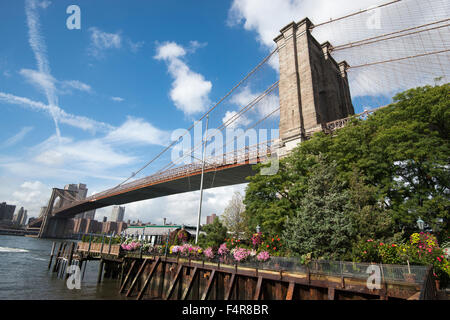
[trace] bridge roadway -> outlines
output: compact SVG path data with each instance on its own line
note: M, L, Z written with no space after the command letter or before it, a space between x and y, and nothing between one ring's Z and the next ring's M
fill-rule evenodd
M98 193L83 200L73 202L66 206L61 208L55 208L52 213L52 216L60 218L73 218L76 214L113 205L119 205L137 201L151 199L181 193L199 190L201 177L202 166L200 162L196 162L159 173L122 185L118 188L114 188ZM244 183L248 182L246 178L257 173L251 168L255 164L266 160L271 153L271 146L265 142L263 146L261 144L242 150L211 159L206 159L205 163L203 189L207 189Z
M118 187L101 192L79 201L75 201L61 208L53 208L50 213L50 218L73 218L76 214L113 205L118 205L176 194L200 190L201 171L202 167L201 162L197 162L157 173L153 175L124 184ZM247 182L247 177L257 173L251 168L254 164L266 161L270 155L275 153L279 143L278 139L265 142L213 158L205 159L204 182L203 189L233 185ZM384 107L368 110L356 115L324 124L322 130L329 133L343 127L354 117L362 118L375 111ZM28 226L40 228L44 217L40 217Z

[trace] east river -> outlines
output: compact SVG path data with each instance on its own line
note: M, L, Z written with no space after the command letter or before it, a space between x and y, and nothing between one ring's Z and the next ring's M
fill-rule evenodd
M88 261L84 278L81 282L81 288L69 290L65 280L58 278L55 273L48 269L48 264L53 240L32 238L20 236L14 236L0 235L0 300L11 299L9 300L48 299L123 299L118 293L118 280L104 279L101 284L97 284L98 262L94 261Z

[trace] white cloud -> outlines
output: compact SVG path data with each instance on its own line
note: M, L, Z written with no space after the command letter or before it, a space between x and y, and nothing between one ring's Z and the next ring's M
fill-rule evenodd
M261 98L251 109L250 109L240 116L227 127L231 129L241 126L246 126L261 119L271 113L279 107L279 100L274 91ZM244 108L252 102L264 92L253 92L249 86L245 86L232 96L229 102L235 105L240 109ZM227 111L222 121L224 123L237 114L237 111ZM276 112L270 117L276 117L280 114Z
M96 27L91 27L87 30L90 32L90 44L88 48L88 53L96 58L102 58L106 50L119 49L124 48L129 48L130 51L134 53L138 52L143 46L145 42L141 41L135 42L122 35L122 32L110 33L103 31Z
M51 1L44 0L42 1L37 3L37 5L44 9L45 9L49 6L51 5Z
M102 170L130 164L134 162L137 158L115 151L112 146L100 139L96 139L75 141L71 138L61 137L61 143L58 143L54 135L34 148L37 154L34 160L38 163L50 166L61 166L66 165L86 169L91 171L96 170Z
M125 220L137 221L138 219L144 222L149 222L159 224L163 224L163 218L167 218L167 222L196 226L198 213L199 199L200 194L198 190L191 192L179 194L148 200L125 204ZM247 184L235 185L204 190L203 196L201 224L206 223L206 216L216 213L217 215L221 214L231 199L233 194L237 191L243 194ZM110 208L105 208L100 212L100 216L107 216L111 210Z
M118 49L122 47L122 37L120 33L109 33L102 31L96 27L92 27L88 29L91 34L91 43L89 49L90 54L95 57L99 57L103 56L103 51L109 49Z
M210 81L206 81L203 75L192 71L189 67L181 58L186 55L186 50L181 46L173 42L166 42L158 46L156 55L154 58L158 60L163 60L167 62L168 66L168 70L173 79L172 88L170 92L170 96L176 107L187 115L192 115L196 113L206 111L209 105L210 105L209 94L212 88L212 84Z
M337 1L321 0L273 0L269 1L249 0L233 0L229 13L228 22L230 26L242 25L245 30L255 32L257 41L268 51L275 48L274 38L279 34L279 30L291 22L297 22L307 17L316 25L323 22L386 3L386 0L362 0L358 1L346 0ZM366 12L314 28L312 34L321 43L328 40L334 47L340 45L446 19L450 13L450 8L445 0L426 2L418 0L407 0ZM441 76L449 77L449 53L386 64L374 67L349 70L350 88L353 96L378 95L385 95L390 97L393 93L409 88L432 83L434 77ZM350 50L335 51L331 54L338 62L345 60L352 66L420 54L426 52L448 49L446 43L442 41L448 31L444 29L438 29L407 37L397 38L390 41L384 41L361 47L354 47ZM370 21L379 17L380 28L371 27ZM268 63L278 71L278 59L271 59Z
M32 127L27 126L22 128L21 129L18 133L11 137L6 140L2 145L4 147L10 147L14 145L23 140L28 133L34 128Z
M129 46L131 51L134 53L138 52L140 48L144 45L145 42L144 41L134 42L130 40L127 41L127 42Z
M13 187L14 192L9 191L6 200L8 204L16 205L16 213L22 206L27 212L27 217L37 217L40 211L40 207L45 206L48 202L51 192L51 188L40 181L35 180L33 181L27 181L23 182L20 186Z
M358 1L348 0L335 1L323 0L274 0L270 1L248 0L234 0L229 12L229 16L228 21L231 26L236 25L243 24L244 29L256 32L258 41L265 46L271 48L275 47L273 40L279 33L279 30L292 21L296 22L306 17L310 18L314 24L326 21L331 18L335 18L376 5L387 2L384 0L362 0Z
M26 0L25 9L27 19L29 42L35 56L37 63L38 69L37 73L30 70L24 72L29 78L29 80L40 86L43 91L44 91L48 101L48 105L53 106L58 105L58 99L53 79L51 75L50 68L47 56L47 49L43 37L40 32L40 27L39 16L37 11L37 7L47 7L46 5L42 6L42 2L39 3L34 0ZM60 136L60 131L56 117L53 113L54 108L50 108L50 112L54 120L57 136Z
M119 127L113 130L105 137L105 141L106 141L118 144L127 144L132 143L139 144L162 145L167 145L169 142L169 133L168 133L157 128L142 119L128 116L126 121Z
M43 103L34 101L29 99L25 97L21 97L6 93L0 92L0 100L12 104L21 105L36 111L43 111L50 114L56 122L60 122L83 130L87 130L92 132L96 132L98 130L108 130L113 128L110 125L105 123L96 121L86 117L70 114L55 105L47 105Z
M118 102L120 102L124 101L124 99L120 97L111 97L111 100Z
M63 88L75 89L81 91L90 93L92 90L91 86L80 81L76 80L64 80L66 81L62 81L61 84Z
M246 116L242 115L236 118L237 112L235 111L226 111L226 113L222 120L222 123L227 125L227 128L232 129L239 127L243 127L247 126L251 122ZM233 122L228 122L231 121Z

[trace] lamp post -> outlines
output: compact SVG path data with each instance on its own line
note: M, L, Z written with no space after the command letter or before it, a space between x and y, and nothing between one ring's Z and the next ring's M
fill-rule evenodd
M417 227L418 225L419 230L423 231L424 229L424 224L425 224L423 220L419 217L420 218L416 221L417 223Z
M203 190L203 178L204 174L205 158L206 151L207 137L208 131L209 113L207 116L205 138L203 143L203 147L202 168L201 172L200 191L200 199L199 203L198 216L196 232L195 243L196 245L198 242L200 225L201 215L202 204Z

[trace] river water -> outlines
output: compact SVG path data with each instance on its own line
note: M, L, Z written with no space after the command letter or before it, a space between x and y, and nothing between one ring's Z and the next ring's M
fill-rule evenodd
M30 238L21 236L14 236L0 235L0 300L11 299L9 300L48 299L87 299L91 300L98 299L123 299L123 296L118 294L119 284L117 280L107 279L103 279L102 283L97 284L98 265L98 261L88 261L84 278L81 282L81 289L74 289L70 290L63 279L57 278L56 274L47 269L53 240L45 239Z

